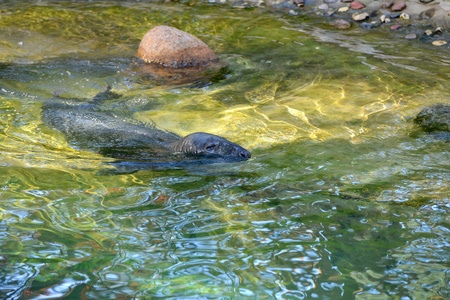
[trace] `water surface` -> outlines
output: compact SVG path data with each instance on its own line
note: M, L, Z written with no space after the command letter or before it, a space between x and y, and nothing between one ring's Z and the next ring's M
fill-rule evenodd
M245 9L231 6L116 2L45 2L27 3L7 2L0 5L0 264L0 298L10 299L431 299L450 298L449 243L449 143L422 132L411 120L423 107L450 100L450 56L447 48L433 48L419 41L402 40L385 28L369 32L355 26L347 31L338 31L316 16L296 16L260 9ZM111 164L114 160L68 143L62 134L41 123L41 106L56 93L66 98L90 99L109 85L123 97L104 102L100 109L145 122L154 122L158 127L184 135L201 130L220 135L251 150L253 158L246 162L191 166L182 168L137 166L131 169L125 164ZM130 62L144 33L155 25L170 25L198 36L210 46L229 67L215 77L184 85L167 85L130 71Z

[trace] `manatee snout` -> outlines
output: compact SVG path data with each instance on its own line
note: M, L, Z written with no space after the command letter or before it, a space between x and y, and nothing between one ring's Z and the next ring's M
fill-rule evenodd
M181 152L191 154L214 154L223 156L234 157L241 159L249 159L251 156L250 152L244 148L236 144L231 142L224 138L211 134L200 132L190 134L178 141L173 146L173 150L177 152Z

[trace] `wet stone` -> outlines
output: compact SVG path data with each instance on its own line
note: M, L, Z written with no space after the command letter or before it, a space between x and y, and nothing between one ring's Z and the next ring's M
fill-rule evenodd
M427 10L420 13L419 16L420 19L429 19L433 17L435 13L435 8L431 8Z
M396 3L398 4L394 4L391 8L392 11L402 11L408 6L404 3Z
M356 14L355 14L352 16L353 20L358 21L362 21L366 20L369 16L369 14L365 12L366 13Z
M339 29L347 29L351 27L351 25L348 21L341 19L337 19L339 20L335 20L332 24L334 26Z
M420 0L421 3L429 3L435 0Z
M390 14L390 18L392 19L399 18L401 15L401 13L392 13L394 14Z
M318 6L318 9L324 11L329 9L327 8L329 8L327 4L322 4Z
M410 18L411 17L407 14L405 13L403 13L400 15L400 19L405 20L409 20Z
M166 67L175 68L179 68L199 66L205 65L219 60L217 55L203 42L191 34L169 26L156 26L147 32L144 36L141 42L136 56L142 59L147 63L151 63Z
M350 3L354 0L341 0L342 3Z
M416 39L417 37L417 35L415 34L409 34L405 36L405 39Z
M338 12L347 12L349 9L349 7L347 6L343 7L340 7L338 10Z
M357 10L362 9L366 7L365 5L358 1L355 1L351 2L351 7L352 9L356 9Z
M433 36L434 34L434 32L432 30L429 29L425 30L425 33L424 31L425 35L429 36Z
M334 3L338 2L338 0L323 0L324 3Z
M390 8L394 5L394 2L392 1L388 2L386 2L381 5L381 8L389 9Z
M295 0L293 1L294 5L296 5L298 7L303 7L304 5L304 0Z
M432 45L437 46L443 46L447 44L447 41L443 40L435 40L437 41L433 41L432 44Z
M416 117L413 122L417 124L425 131L430 132L437 131L441 131L450 132L450 105L441 103L433 106L424 108Z
M397 30L402 28L402 26L398 24L393 25L391 26L391 30Z
M390 23L391 21L391 19L385 15L381 15L379 19L380 22L383 23Z

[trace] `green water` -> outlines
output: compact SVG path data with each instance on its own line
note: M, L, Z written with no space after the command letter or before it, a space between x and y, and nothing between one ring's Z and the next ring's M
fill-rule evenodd
M346 32L331 28L324 19L313 16L291 16L281 12L213 5L157 4L134 2L51 2L0 2L0 299L446 299L450 298L449 144L416 128L411 120L424 106L450 101L450 48L429 47L430 43L404 40L385 27L369 32L355 26ZM89 99L109 85L124 97L102 103L102 109L144 121L153 120L158 126L182 135L202 130L226 137L252 151L252 159L245 162L174 168L123 170L110 164L112 159L69 145L62 134L41 122L41 105L57 91L64 97ZM129 65L141 38L153 25L172 25L204 40L228 66L219 76L189 85L162 85L130 71Z

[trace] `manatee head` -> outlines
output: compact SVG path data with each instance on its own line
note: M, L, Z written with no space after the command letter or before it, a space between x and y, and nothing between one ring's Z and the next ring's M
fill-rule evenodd
M198 133L193 133L186 136L180 140L171 144L170 147L173 151L185 153L190 154L213 154L222 156L235 157L241 159L247 159L251 157L250 152L242 147L223 138L215 135L201 132L196 132Z

